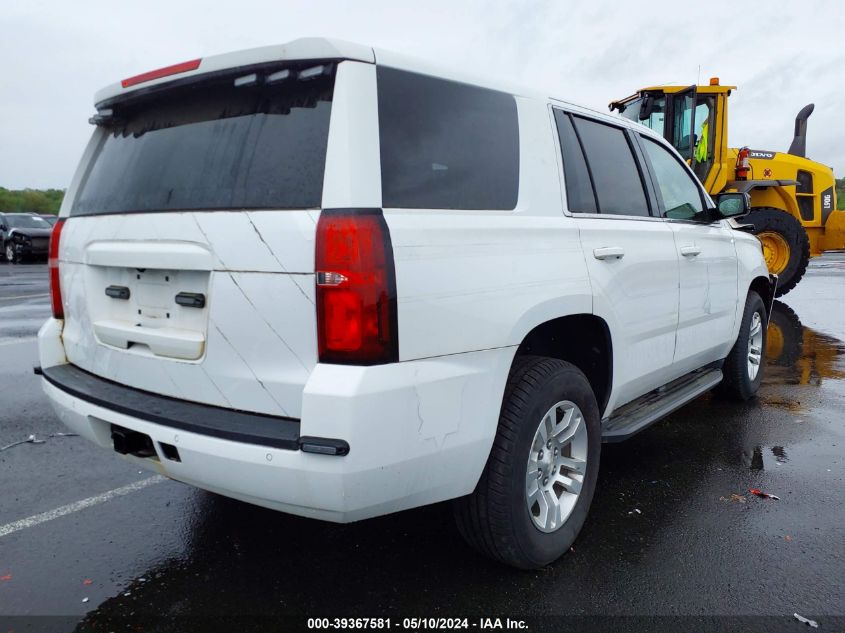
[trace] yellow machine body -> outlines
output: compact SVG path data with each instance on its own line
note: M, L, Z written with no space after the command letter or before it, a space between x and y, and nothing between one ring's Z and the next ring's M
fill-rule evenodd
M686 159L711 195L727 191L746 191L750 195L752 209L766 208L781 211L794 217L805 231L809 245L809 255L814 258L825 251L845 248L845 211L836 209L835 175L830 167L804 157L806 120L814 107L807 105L796 120L796 137L788 153L748 148L748 170L744 175L736 170L740 149L728 147L728 98L736 86L719 85L715 78L710 85L690 86L659 85L644 88L628 98L610 103L610 108L661 133ZM775 231L758 231L771 272L782 274L794 252Z

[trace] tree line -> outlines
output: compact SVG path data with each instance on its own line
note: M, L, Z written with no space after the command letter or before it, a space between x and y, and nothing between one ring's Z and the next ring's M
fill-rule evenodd
M0 187L0 212L33 212L41 214L57 214L65 192L59 189L49 189L45 190L33 189L12 190Z

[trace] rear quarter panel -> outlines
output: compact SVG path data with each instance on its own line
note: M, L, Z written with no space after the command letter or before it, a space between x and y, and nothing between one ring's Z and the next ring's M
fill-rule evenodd
M571 219L563 214L557 159L552 128L546 104L537 100L517 98L520 133L520 191L515 211L477 211L385 209L385 215L391 234L396 268L401 360L406 360L518 345L528 332L541 323L563 315L592 312L592 296L578 232Z

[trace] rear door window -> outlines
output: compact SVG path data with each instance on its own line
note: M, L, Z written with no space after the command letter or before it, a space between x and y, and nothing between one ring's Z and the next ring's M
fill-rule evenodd
M577 213L597 213L596 201L589 173L584 156L570 117L561 110L555 109L554 112L557 125L561 148L567 197L567 205L570 212Z
M512 95L475 86L380 66L377 71L383 207L389 208L474 209L512 210L517 204L519 176L519 134L516 104Z
M307 81L298 79L294 68L287 79L268 85L263 83L264 75L279 72L278 68L259 74L256 83L236 86L234 78L250 74L244 71L203 84L166 90L131 102L114 104L114 116L101 125L106 128L71 208L71 215L183 210L318 208L321 202L333 83L331 66L322 74Z
M624 129L577 116L573 116L574 123L584 151L595 189L600 213L605 214L636 216L649 216L649 207L644 187L643 178Z

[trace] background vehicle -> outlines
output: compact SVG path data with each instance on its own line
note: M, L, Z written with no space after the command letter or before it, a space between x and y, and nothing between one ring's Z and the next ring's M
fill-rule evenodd
M708 86L653 86L639 90L635 95L611 103L609 107L628 119L642 123L665 137L688 161L711 194L727 191L743 191L751 194L752 212L747 218L761 242L769 271L779 276L778 295L786 294L799 282L806 269L809 258L820 255L824 251L845 248L845 211L836 209L835 179L831 168L806 158L806 139L807 119L813 111L813 103L802 109L796 118L794 138L787 152L728 148L728 98L736 86L722 86L715 77Z
M2 256L7 262L14 263L25 258L46 258L52 225L37 215L19 213L5 213L0 215L0 245L2 245Z
M123 80L97 94L94 132L64 201L51 243L52 318L38 332L43 386L62 420L83 436L161 474L252 503L312 518L348 522L454 498L459 529L474 547L518 568L546 565L568 549L586 519L596 482L602 441L622 441L711 388L747 400L760 384L766 320L774 289L755 237L731 229L726 219L749 211L745 193L723 194L715 204L674 149L652 131L612 116L418 62L384 51L333 40L306 39L279 46L195 60Z
M40 217L46 221L52 227L57 222L58 218L58 216L50 214L42 214L38 216Z

